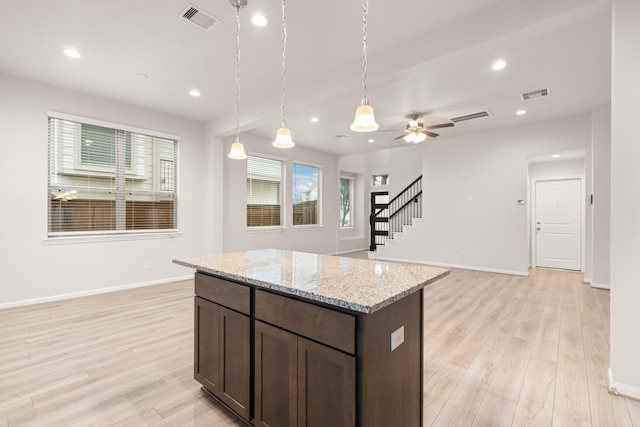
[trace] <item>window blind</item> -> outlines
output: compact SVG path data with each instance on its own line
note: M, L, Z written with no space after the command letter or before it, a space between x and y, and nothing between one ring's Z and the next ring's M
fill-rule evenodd
M247 161L246 188L247 186L247 216L246 223L247 227L282 226L282 187L283 165L283 161L253 156L248 156Z
M318 207L320 187L320 168L308 165L294 163L293 166L293 225L312 225L319 224L319 207Z
M177 228L177 141L124 130L53 117L49 117L48 232L50 237L78 234L109 234L172 230Z

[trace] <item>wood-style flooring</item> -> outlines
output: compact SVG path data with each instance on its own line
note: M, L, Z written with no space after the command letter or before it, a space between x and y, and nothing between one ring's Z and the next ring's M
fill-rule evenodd
M578 273L532 270L529 278L478 272L457 270L425 290L425 426L640 426L640 403L606 393L606 374L609 363L609 291L591 289ZM193 378L193 281L186 281L0 311L0 426L200 426L217 427L241 425L202 394L199 384Z

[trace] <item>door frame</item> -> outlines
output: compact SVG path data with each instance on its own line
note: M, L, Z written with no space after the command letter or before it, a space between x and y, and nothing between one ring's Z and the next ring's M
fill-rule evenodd
M531 209L529 213L530 244L530 263L532 268L537 268L536 249L536 243L537 241L535 233L536 229L535 219L536 207L536 186L538 182L577 179L580 181L580 196L579 200L581 213L580 212L581 222L580 230L581 236L580 253L580 264L581 262L580 272L585 273L586 224L585 187L585 175L581 174L579 175L567 175L561 176L539 177L531 179Z

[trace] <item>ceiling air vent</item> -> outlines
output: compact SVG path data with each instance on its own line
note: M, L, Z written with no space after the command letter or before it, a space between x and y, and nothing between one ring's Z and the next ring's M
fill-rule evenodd
M214 26L221 20L211 15L192 5L190 5L182 12L182 17L204 29L207 30L211 29Z
M450 118L449 120L455 123L486 117L490 116L490 112L486 110L470 114Z
M527 100L540 97L548 96L550 94L550 90L549 88L546 88L542 89L530 92L524 93L521 94L523 100Z

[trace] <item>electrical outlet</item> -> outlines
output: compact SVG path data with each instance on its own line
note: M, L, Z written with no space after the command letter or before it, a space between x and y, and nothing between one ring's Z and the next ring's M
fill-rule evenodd
M398 347L404 342L404 325L393 332L392 331L391 338L391 351L393 351Z
M150 270L152 269L152 265L150 261L147 261L145 264L145 270Z

